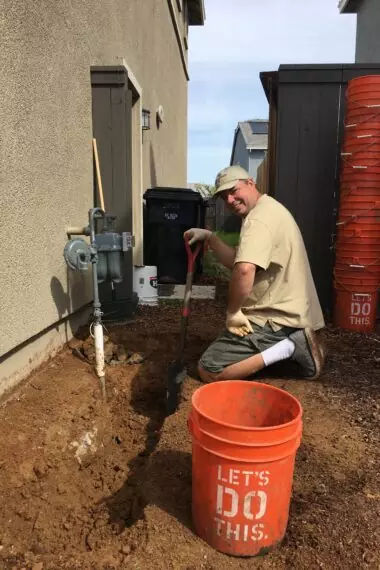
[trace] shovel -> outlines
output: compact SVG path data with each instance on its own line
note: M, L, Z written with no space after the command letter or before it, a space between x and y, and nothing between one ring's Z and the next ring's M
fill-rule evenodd
M188 258L188 265L181 321L180 330L180 339L178 356L176 360L170 364L168 371L166 401L166 415L168 416L174 413L178 406L179 396L182 384L187 374L186 366L183 361L183 356L185 345L188 323L189 312L193 278L194 267L196 258L203 244L198 243L193 253L187 239L184 240Z

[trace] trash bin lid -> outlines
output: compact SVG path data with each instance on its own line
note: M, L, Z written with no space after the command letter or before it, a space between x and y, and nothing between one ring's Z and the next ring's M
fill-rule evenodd
M149 200L178 201L190 201L195 202L204 203L204 200L202 196L199 192L187 188L173 187L155 187L147 190L143 195L144 199Z

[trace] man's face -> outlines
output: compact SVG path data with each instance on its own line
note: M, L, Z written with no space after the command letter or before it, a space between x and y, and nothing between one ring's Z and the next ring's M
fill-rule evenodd
M254 206L256 201L256 187L252 180L239 180L232 189L226 190L220 193L220 197L222 198L229 210L241 217L245 217Z

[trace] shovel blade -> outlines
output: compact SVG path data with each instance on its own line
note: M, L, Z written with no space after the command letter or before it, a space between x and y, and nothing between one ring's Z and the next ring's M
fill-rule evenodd
M187 375L187 371L183 361L177 360L170 364L168 371L167 381L166 404L166 415L168 416L172 414L177 410L178 406L181 389L183 383Z

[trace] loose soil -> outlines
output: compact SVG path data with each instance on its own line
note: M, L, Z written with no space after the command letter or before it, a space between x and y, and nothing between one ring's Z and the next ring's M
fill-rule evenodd
M297 455L289 523L284 541L275 551L261 558L233 558L214 551L193 533L191 514L191 441L186 422L191 405L191 394L200 385L194 374L197 358L223 327L224 301L220 297L215 301L193 301L186 355L189 371L178 412L165 420L165 384L168 364L174 358L178 340L180 307L168 304L139 311L133 323L108 327L110 339L130 352L141 352L146 359L138 364L122 363L107 367L108 402L103 403L97 381L90 366L72 354L73 342L32 375L0 403L0 570L66 570L150 569L207 570L290 569L380 569L380 487L379 435L380 421L380 336L345 333L328 327L324 333L329 355L323 376L318 381L308 381L295 377L294 371L272 366L260 379L289 391L301 401L304 411L304 427L302 443Z

